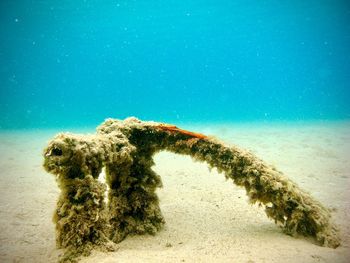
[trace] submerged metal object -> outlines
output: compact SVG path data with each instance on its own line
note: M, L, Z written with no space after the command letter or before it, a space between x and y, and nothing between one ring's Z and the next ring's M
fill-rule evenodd
M265 163L251 153L233 146L228 146L217 140L204 135L180 129L172 125L153 122L144 122L132 117L122 120L108 119L98 127L96 135L76 135L67 133L59 134L52 140L44 151L44 168L49 172L55 174L61 191L54 218L56 224L57 246L67 249L62 261L73 260L81 255L88 255L93 248L110 251L116 248L114 244L120 242L129 234L155 234L166 223L159 207L159 200L155 192L156 188L161 186L161 178L151 168L154 163L153 158L154 154L163 150L189 155L196 160L206 162L210 167L214 167L225 174L226 178L232 179L236 185L245 187L251 203L261 203L265 208L266 214L282 227L287 234L312 236L320 245L336 248L340 243L337 227L332 223L329 210L273 167ZM97 180L103 168L105 168L107 184L109 188L107 206L104 201L105 185Z

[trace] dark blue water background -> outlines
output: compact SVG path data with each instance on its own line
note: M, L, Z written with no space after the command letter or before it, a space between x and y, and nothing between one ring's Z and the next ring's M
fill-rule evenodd
M333 0L257 1L178 1L116 1L40 1L0 0L0 128L35 128L96 125L108 117L122 118L133 115L143 119L178 123L183 122L219 122L287 120L350 119L350 2Z

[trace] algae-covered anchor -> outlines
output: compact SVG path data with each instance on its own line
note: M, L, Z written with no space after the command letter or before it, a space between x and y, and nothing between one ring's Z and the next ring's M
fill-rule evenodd
M214 167L225 174L226 178L232 179L236 185L244 187L251 202L260 204L265 208L266 214L282 227L287 234L295 235L299 234L314 237L319 245L335 248L340 245L337 227L332 222L329 210L277 170L249 152L234 146L228 146L213 138L200 134L180 129L175 126L156 122L144 122L132 117L124 120L108 119L97 128L97 133L93 135L76 135L68 133L61 133L52 140L44 151L44 167L47 171L56 175L61 192L54 218L56 225L56 238L58 247L67 249L62 261L74 260L81 255L87 255L95 248L107 251L116 248L111 244L121 242L128 234L155 234L166 223L159 207L159 200L155 192L156 188L161 186L161 178L152 170L154 154L163 150L190 155L193 159L206 162L210 167ZM109 188L107 206L104 201L105 185L96 180L104 167L105 168L107 184Z

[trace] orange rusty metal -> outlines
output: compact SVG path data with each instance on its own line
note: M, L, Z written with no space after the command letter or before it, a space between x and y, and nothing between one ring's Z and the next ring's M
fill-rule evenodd
M157 126L157 127L163 130L171 132L178 132L182 134L190 136L196 138L201 139L205 139L208 137L204 135L199 133L196 133L181 129L174 125L166 124L161 124Z

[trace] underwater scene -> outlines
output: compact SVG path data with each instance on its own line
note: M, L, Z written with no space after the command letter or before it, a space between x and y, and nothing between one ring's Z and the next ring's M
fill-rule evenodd
M42 0L1 0L0 5L0 172L0 262L296 262L348 262L350 254L350 4L347 0L291 1L259 0L203 1L89 0L66 1Z

